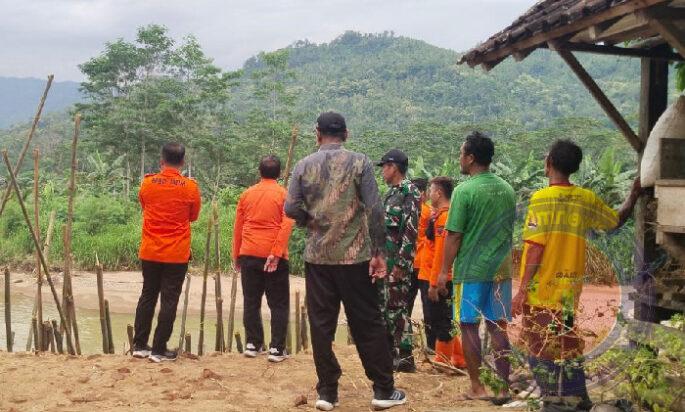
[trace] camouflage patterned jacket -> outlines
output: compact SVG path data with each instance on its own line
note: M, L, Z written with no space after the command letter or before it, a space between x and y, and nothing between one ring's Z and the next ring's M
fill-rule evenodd
M374 251L382 252L385 238L383 223L383 212L377 185L370 160L365 155L344 149L341 144L323 144L318 151L301 160L294 168L285 205L285 214L294 219L298 225L308 228L304 256L305 261L314 264L355 264L370 260Z
M420 202L420 194L418 190L408 179L404 179L399 185L391 187L386 195L384 203L385 207L386 249L388 271L392 270L394 266L398 266L408 272L412 271L416 249L418 217Z

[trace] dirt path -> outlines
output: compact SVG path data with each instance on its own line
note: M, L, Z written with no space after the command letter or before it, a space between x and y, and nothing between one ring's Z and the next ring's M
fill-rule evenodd
M236 354L210 355L198 360L183 358L175 362L157 364L118 355L94 355L87 357L0 353L0 411L82 411L107 410L130 411L261 411L266 410L289 411L314 411L316 377L311 354L300 354L280 364L269 364L264 357L248 359ZM463 410L482 412L496 410L490 403L476 401L460 402L457 406L452 400L467 387L467 379L463 377L451 377L437 373L424 363L417 374L396 374L396 385L406 390L410 401L406 406L391 409L395 411L448 411ZM356 352L352 346L337 346L336 351L344 372L340 382L340 411L370 411L371 387L364 374ZM294 407L295 398L301 395L307 396L308 404Z

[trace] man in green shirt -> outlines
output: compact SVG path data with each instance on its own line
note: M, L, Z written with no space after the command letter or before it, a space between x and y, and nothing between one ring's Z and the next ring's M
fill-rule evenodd
M485 318L487 329L491 336L495 357L496 372L504 383L508 386L510 366L507 356L511 352L506 330L507 324L511 319L511 249L516 206L515 193L511 186L488 170L494 154L494 144L490 138L479 132L472 132L461 147L460 160L461 172L470 176L468 180L458 186L453 193L447 221L445 228L448 232L444 247L444 258L438 280L438 290L447 293L445 286L450 268L454 263L453 282L462 284L461 301L456 303L461 307L459 319L464 353L472 388L463 397L469 399L489 399L479 377L482 360L480 336L478 332L481 318ZM507 390L503 390L492 402L505 402Z

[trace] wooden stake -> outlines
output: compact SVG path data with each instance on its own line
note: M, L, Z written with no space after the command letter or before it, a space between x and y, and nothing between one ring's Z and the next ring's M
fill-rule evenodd
M56 213L53 209L49 215L49 219L48 228L43 249L43 254L46 258L49 258L49 247L53 232L54 232L54 225L56 217ZM33 324L31 324L27 339L26 350L27 352L30 351L33 344L34 333L33 328ZM32 311L32 317L36 317L37 311L38 294L42 295L42 289L41 292L37 292ZM42 307L42 299L40 299L41 305ZM39 266L41 261L38 261ZM40 344L35 346L40 347ZM37 347L36 350L40 350ZM41 281L42 284L42 278Z
M308 348L308 331L307 333L308 328L307 323L308 323L307 318L306 305L301 306L301 330L300 328L301 336L301 340L302 348L305 352Z
M129 348L128 352L124 354L126 354L130 353L131 354L133 353L134 341L134 327L128 323L127 328L127 336L128 340Z
M215 280L215 295L217 316L216 339L217 343L216 347L216 351L221 352L225 352L225 342L223 326L223 302L221 277L220 254L220 229L218 205L216 201L212 201L212 210L214 226L214 252Z
M54 340L54 333L50 322L49 321L45 321L43 327L46 332L45 333L45 337L46 335L47 342L45 346L45 350L49 349L52 354L56 353L56 348Z
M181 322L180 336L178 348L179 352L182 352L184 347L183 345L186 334L185 330L186 324L186 319L189 300L189 292L191 277L188 273L186 276L186 285L184 295L184 301Z
M238 273L234 268L232 272L230 301L229 316L227 330L227 348L228 352L232 352L232 342L234 335L234 327L235 309L237 290L237 279ZM236 344L238 343L236 340Z
M292 335L292 328L291 315L289 310L288 313L286 337L286 350L288 354L292 354L293 352Z
M241 354L243 353L243 346L241 338L241 334L238 332L235 333L236 347L237 351Z
M49 330L51 326L50 326L49 322L45 321L40 329L42 330L43 335L42 339L43 345L41 349L43 351L47 351L50 349Z
M64 241L64 281L66 294L67 310L69 314L70 325L72 329L76 346L76 350L77 354L81 354L80 344L77 321L75 314L75 309L71 278L71 272L73 265L71 243L72 245L72 232L74 208L74 201L76 189L75 185L77 161L77 145L80 132L81 114L76 114L74 120L74 131L71 150L71 164L70 177L68 187L68 199Z
M217 337L216 342L216 352L225 352L225 343L223 337L223 318L222 314L223 308L223 298L216 298L217 311L216 334Z
M295 336L295 355L301 351L301 327L300 316L300 291L298 290L295 295Z
M33 316L31 322L32 323L32 327L31 328L33 336L34 343L39 341L38 333L41 333L37 325L37 319ZM34 344L34 347L35 351L41 351L43 347L41 347L36 344Z
M103 353L108 354L110 349L110 344L108 339L109 335L108 331L105 307L104 291L103 278L103 271L96 253L96 278L99 307L100 324L101 328L102 343Z
M204 334L205 308L206 306L207 280L210 262L210 249L213 224L212 217L210 217L208 221L206 242L205 245L205 256L203 275L203 282L201 300L200 326L198 342L198 356L203 356Z
M14 169L9 168L15 176L20 170L25 156L27 152L36 129L43 109L43 107L53 80L55 75L48 75L48 80L42 96L39 102L38 108L32 124L32 126L21 152ZM0 207L0 217L5 209L8 200L11 194L12 189L8 186L2 199L2 203Z
M52 327L55 340L56 348L59 354L63 354L64 352L62 342L62 336L59 330L58 324L56 320L53 319L51 322L52 322Z
M114 345L112 331L111 317L110 312L109 301L105 299L105 310L107 329L107 334L109 346L109 350L108 353L110 354L114 354Z
M40 244L37 239L33 228L19 188L16 181L16 177L11 167L7 153L7 150L3 150L2 155L14 190L25 220L37 251L39 251L40 258L46 279L50 287L61 321L66 323L66 319L61 305L44 256L40 248ZM72 348L72 342L70 333L66 333L67 347ZM73 350L69 352L73 355Z
M191 335L189 331L188 333L186 333L184 338L185 340L185 352L188 353L192 353L192 348Z
M34 207L34 221L36 236L40 244L41 234L40 230L39 209L39 162L40 154L39 149L35 148L33 152L34 166L34 183L33 187ZM42 270L40 266L40 260L36 252L36 263L37 279L36 286L37 288L35 305L36 309L37 325L43 325L42 293ZM44 347L41 340L41 342L37 342L37 347ZM39 332L39 339L42 335Z
M299 131L298 126L294 125L292 129L291 136L291 141L288 152L288 155L284 177L284 185L287 189L289 180L291 167L292 167L292 163L294 151L295 146Z
M9 269L5 266L4 275L5 297L5 313L6 335L6 345L8 353L13 351L12 333L11 320L11 306L10 283L10 274Z

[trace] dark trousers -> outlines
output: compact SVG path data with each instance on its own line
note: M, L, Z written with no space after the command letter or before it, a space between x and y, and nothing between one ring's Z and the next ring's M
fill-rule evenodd
M159 313L152 346L153 351L161 353L167 350L167 342L171 336L176 315L177 307L188 265L187 263L182 264L164 263L141 260L143 280L143 286L136 310L135 321L134 347L145 347L148 343L154 313L158 298L161 294Z
M439 299L436 303L427 299L427 307L430 315L427 328L433 338L433 344L437 339L443 342L451 342L453 325L452 321L453 315L453 306L452 301L453 297L452 293L453 289L453 283L449 281L445 284L448 292L446 295L439 295Z
M241 271L241 281L244 299L244 307L243 320L245 328L246 338L245 342L254 344L257 349L264 345L264 335L261 311L262 298L265 294L271 314L271 340L270 347L281 350L285 348L288 321L290 292L289 291L289 265L287 260L281 259L278 264L276 271L268 273L263 270L266 260L267 259L249 256L241 256L239 260Z
M348 265L320 265L305 263L307 307L310 321L310 330L314 360L318 378L317 391L321 396L337 397L338 381L342 373L340 366L333 352L332 347L338 322L341 301L343 303L349 327L367 377L373 382L374 393L389 397L394 387L392 359L385 325L381 316L377 290L369 275L369 261L358 264Z
M409 303L408 309L410 317L413 309L416 295L420 292L422 307L427 347L433 350L435 349L435 342L436 338L432 327L430 326L432 317L430 300L428 298L428 290L430 286L430 281L418 279L418 270L415 270L412 280L412 289L410 290Z

